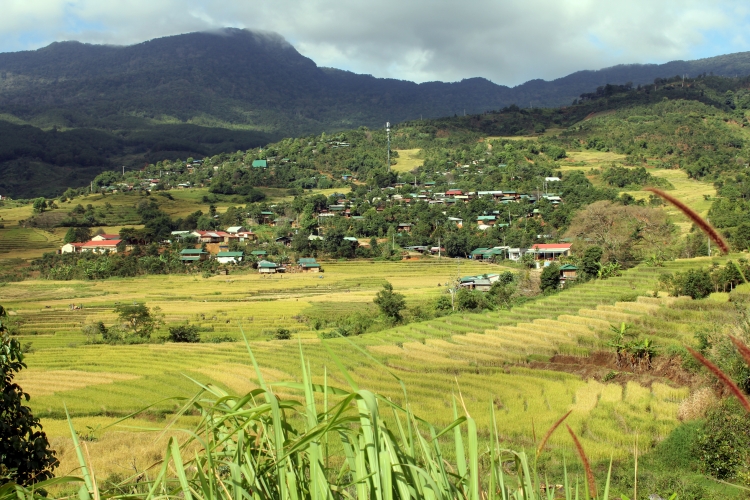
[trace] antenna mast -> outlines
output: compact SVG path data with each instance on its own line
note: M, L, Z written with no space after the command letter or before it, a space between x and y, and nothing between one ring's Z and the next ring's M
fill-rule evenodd
M389 173L391 169L390 158L390 122L386 122L387 142L387 167Z

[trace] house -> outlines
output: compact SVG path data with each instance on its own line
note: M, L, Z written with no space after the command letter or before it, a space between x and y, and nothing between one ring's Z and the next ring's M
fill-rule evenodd
M460 278L459 286L466 289L482 291L486 292L490 290L492 285L492 281L488 277L487 275L482 275L478 276L468 276Z
M263 211L260 213L261 223L263 224L267 224L271 222L275 217L276 213L268 211Z
M558 243L554 244L533 244L531 249L535 256L535 260L556 260L563 256L569 256L572 244L566 243Z
M259 273L264 274L273 274L277 273L277 269L280 267L277 264L266 260L262 260L258 262L258 267Z
M398 232L405 232L410 233L412 228L412 224L410 223L399 223L397 228Z
M477 217L477 224L491 226L495 224L496 222L497 217L494 215L483 215Z
M201 261L205 261L208 257L208 253L200 249L183 249L180 253L180 260L184 263Z
M577 267L571 264L564 264L559 268L561 285L564 287L565 283L569 281L575 281L577 272Z
M280 237L275 239L276 244L282 244L286 246L287 247L291 247L292 241L292 237L290 236L282 236Z
M484 252L485 252L490 249L488 248L481 247L476 249L475 249L471 252L469 257L472 259L479 260L483 259Z
M301 258L297 261L301 271L306 272L320 272L321 268L320 264L316 262L316 258Z
M447 197L455 197L456 195L460 196L463 195L462 191L458 189L457 189L446 190L445 195Z
M113 253L117 253L117 245L123 241L118 239L116 240L111 240L89 241L85 243L81 246L81 251L88 251L96 253L105 253L109 252Z
M257 235L251 231L242 231L234 234L238 241L240 242L255 241L257 237Z
M246 230L243 226L234 226L227 228L226 232L230 234L236 234L242 232L247 232L247 228Z
M62 246L60 252L61 254L70 253L80 253L84 243L79 243L75 242L73 243L68 243Z
M485 248L477 248L471 252L470 257L475 260L493 260L505 258L507 253L508 247L504 246L497 246L499 247Z
M183 239L192 235L191 231L172 231L170 234L172 240L179 240Z
M267 160L253 160L252 164L252 168L267 168L268 165Z
M222 264L236 264L240 263L243 259L244 255L242 251L227 251L223 252L219 252L216 257L217 261Z
M229 233L222 231L204 231L196 230L191 233L191 235L196 236L201 243L228 243L231 236Z
M529 253L529 249L525 248L507 248L508 256L508 260L519 261L525 253Z
M286 225L290 225L294 226L293 221L294 223L294 220L290 218L286 217L279 217L271 221L269 225L272 227L277 227Z
M359 246L359 240L355 237L344 237L342 240L352 242L355 247Z
M120 240L120 236L117 234L99 234L91 238L91 241L105 241Z

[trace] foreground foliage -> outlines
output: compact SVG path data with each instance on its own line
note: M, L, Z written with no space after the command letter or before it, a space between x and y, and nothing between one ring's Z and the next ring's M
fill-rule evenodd
M11 338L3 323L7 316L4 307L0 307L0 485L10 480L23 484L31 484L51 477L58 462L39 421L23 403L29 400L29 396L13 380L15 375L26 366L19 341Z

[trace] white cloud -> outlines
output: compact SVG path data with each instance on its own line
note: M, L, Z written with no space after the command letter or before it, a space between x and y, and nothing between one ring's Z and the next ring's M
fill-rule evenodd
M129 0L105 2L98 0L3 0L3 15L0 21L0 51L37 48L55 40L72 39L95 43L134 43L161 36L229 26L278 32L319 65L337 67L377 76L423 81L435 80L452 81L475 76L483 76L497 83L514 85L532 78L554 79L580 69L595 69L616 64L636 62L664 62L677 59L747 50L750 42L744 32L750 9L738 0L699 1L695 0L638 0L624 1L578 0L471 0L459 3L452 0L398 0L329 2L320 0L255 0L251 2L229 2L190 0Z

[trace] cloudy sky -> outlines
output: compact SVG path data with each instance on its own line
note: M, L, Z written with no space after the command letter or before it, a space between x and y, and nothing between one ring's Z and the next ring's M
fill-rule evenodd
M750 36L745 28L750 20L750 3L745 0L401 0L345 0L341 1L303 0L0 0L0 52L36 49L57 40L75 40L94 43L131 44L166 35L228 27L234 27L277 32L320 66L329 66L382 77L391 77L416 81L453 81L481 75L498 84L516 85L533 78L555 79L580 69L597 69L621 63L660 63L678 59L691 59L750 50Z

